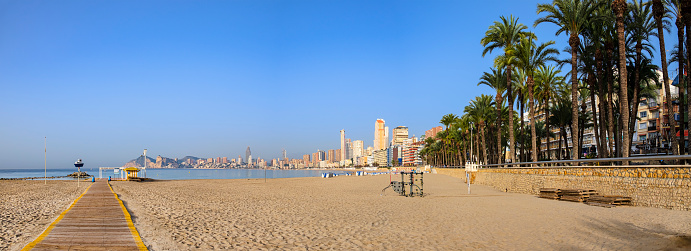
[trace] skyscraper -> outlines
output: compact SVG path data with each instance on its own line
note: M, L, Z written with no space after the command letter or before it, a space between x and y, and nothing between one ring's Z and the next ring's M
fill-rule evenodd
M340 150L340 157L338 161L345 159L346 154L345 153L346 150L345 145L345 132L342 128L342 130L340 130Z
M353 147L352 145L353 151L353 157L357 157L364 156L364 142L361 140L357 140L353 141Z
M286 151L284 148L282 151L283 159L286 159L287 157Z
M250 148L248 145L246 152L246 158L248 165L251 164L252 160L251 157L251 153Z
M408 139L408 128L404 126L399 126L393 129L393 136L392 145L403 145L406 139Z
M374 144L374 150L378 150L387 148L388 146L388 127L385 126L385 121L382 119L377 119L375 123Z

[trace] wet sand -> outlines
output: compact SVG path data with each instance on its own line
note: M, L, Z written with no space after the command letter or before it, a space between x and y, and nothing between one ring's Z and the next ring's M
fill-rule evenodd
M691 248L691 212L639 207L602 208L578 203L541 199L531 195L504 193L488 187L473 184L471 196L467 194L467 187L460 179L438 174L425 175L425 198L408 198L399 196L389 189L381 195L381 189L388 185L389 175L358 177L271 179L266 183L262 180L192 180L145 182L112 182L114 188L129 209L145 244L152 250L267 249L297 250L312 249L363 250L401 249L406 250L455 250L478 249L526 250L543 249L550 250L613 249L638 250L686 250Z
M0 250L20 250L27 244L35 239L65 210L69 207L72 203L86 188L91 182L82 182L81 187L77 187L77 181L48 181L45 185L43 180L27 181L29 180L4 180L0 182Z

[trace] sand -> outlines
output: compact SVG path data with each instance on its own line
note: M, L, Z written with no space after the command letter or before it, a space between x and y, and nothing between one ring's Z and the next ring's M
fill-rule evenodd
M72 203L86 188L91 183L83 182L79 188L76 181L49 181L45 185L43 180L39 181L35 181L19 180L15 181L9 180L4 180L0 182L0 250L20 250L27 244L35 239L65 210L69 207Z
M265 249L274 250L334 249L339 250L375 250L390 249L417 250L464 250L471 249L532 250L536 249L559 250L604 249L647 250L683 250L691 248L691 212L639 207L602 208L578 203L541 199L531 195L504 193L488 187L472 185L472 195L467 195L467 188L462 180L439 174L425 175L425 191L428 195L423 198L408 198L399 196L390 190L381 195L381 189L388 185L389 175L358 177L271 179L266 183L262 180L193 180L145 182L112 182L114 189L125 202L146 245L153 250Z

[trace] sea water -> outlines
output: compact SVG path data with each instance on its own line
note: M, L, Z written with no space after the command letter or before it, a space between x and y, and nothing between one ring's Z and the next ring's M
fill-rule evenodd
M197 179L262 179L266 177L267 179L282 178L311 177L320 177L322 173L329 173L344 174L346 171L312 170L307 169L295 170L275 170L253 169L147 169L146 172L142 169L139 173L139 177L145 177L164 180ZM0 178L9 178L44 177L44 169L0 169ZM78 170L74 168L72 169L47 169L47 177L56 176L65 176ZM103 170L101 175L104 179L109 177L120 178L120 173L115 174L114 170ZM99 169L95 168L82 168L81 170L98 178L99 176ZM73 179L71 178L58 178L61 179Z

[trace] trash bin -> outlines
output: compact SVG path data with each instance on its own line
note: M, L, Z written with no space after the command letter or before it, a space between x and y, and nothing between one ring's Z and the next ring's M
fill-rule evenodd
M92 182L95 182L95 177L92 176Z
M111 176L109 176L108 181L111 181Z

